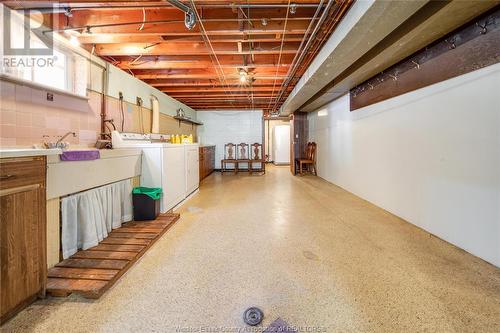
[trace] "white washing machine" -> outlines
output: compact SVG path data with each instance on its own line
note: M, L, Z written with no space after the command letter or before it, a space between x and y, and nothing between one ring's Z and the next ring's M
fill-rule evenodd
M183 201L187 197L198 189L199 185L199 171L198 144L174 144L152 141L152 136L160 136L157 134L122 133L115 131L112 134L112 142L114 148L123 148L130 147L141 148L143 152L142 157L141 186L150 187L161 187L163 191L160 207L161 214L172 209Z

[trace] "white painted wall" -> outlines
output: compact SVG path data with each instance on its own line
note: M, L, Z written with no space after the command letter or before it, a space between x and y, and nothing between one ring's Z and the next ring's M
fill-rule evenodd
M233 143L237 144L242 142L250 144L257 142L262 144L262 121L263 113L260 111L201 111L197 112L197 119L203 123L203 126L198 126L198 139L201 144L216 144L215 168L220 169L220 162L224 154L224 145L227 143Z
M196 119L196 111L177 100L169 96L157 89L134 77L122 70L109 64L108 88L107 95L117 98L119 97L119 91L123 92L124 100L134 104L136 103L136 96L141 97L146 108L151 108L151 94L158 98L160 106L160 112L166 114L173 116L176 115L176 110L182 108L187 116Z
M349 96L345 96L308 115L310 140L318 142L318 171L320 176L461 248L500 267L500 92L500 63L492 66L445 81L355 111L349 113Z

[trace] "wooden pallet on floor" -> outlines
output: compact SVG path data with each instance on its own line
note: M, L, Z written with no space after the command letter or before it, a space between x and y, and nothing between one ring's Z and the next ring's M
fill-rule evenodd
M179 214L169 214L161 214L155 221L142 221L125 223L121 228L113 230L107 238L94 247L87 250L80 251L48 270L47 293L53 296L67 296L72 293L76 293L88 298L98 298L115 283L179 218Z

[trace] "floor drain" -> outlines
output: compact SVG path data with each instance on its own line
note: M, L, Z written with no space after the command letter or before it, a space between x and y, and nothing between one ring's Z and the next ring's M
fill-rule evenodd
M243 319L245 323L251 326L255 326L261 323L263 318L263 313L259 308L255 307L251 307L251 308L246 309L243 315Z

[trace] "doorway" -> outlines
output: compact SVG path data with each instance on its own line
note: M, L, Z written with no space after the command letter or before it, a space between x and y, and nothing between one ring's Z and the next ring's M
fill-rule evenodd
M290 119L287 117L264 117L264 134L265 156L265 163L273 163L277 165L290 165Z

